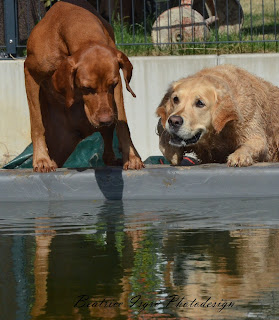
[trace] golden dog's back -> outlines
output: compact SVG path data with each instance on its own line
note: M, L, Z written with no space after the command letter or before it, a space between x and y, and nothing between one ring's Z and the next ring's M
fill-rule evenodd
M239 126L245 125L245 121L250 121L254 117L256 118L255 125L259 123L262 125L265 131L269 147L268 161L279 161L278 151L279 145L279 88L259 77L254 75L243 69L232 65L221 65L216 67L204 69L194 75L193 77L207 77L212 78L212 81L216 81L224 83L229 87L232 94L232 98L235 103L235 107L239 112L242 118Z

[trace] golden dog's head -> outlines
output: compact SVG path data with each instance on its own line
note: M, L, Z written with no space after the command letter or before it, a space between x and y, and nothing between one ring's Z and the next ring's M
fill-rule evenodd
M156 112L161 119L162 124L164 128L170 135L170 144L179 147L187 146L196 143L214 129L216 133L220 133L229 121L237 119L237 113L234 107L229 88L222 84L214 78L209 76L207 77L201 75L191 77L174 82L169 89L162 100Z

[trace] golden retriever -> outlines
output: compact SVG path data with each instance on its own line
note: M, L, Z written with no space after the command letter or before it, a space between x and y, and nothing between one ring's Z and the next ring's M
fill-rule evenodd
M158 125L158 131L160 138L160 149L164 156L174 165L179 165L182 160L184 152L194 152L197 156L201 163L226 163L230 166L249 166L256 162L262 161L273 162L278 161L279 157L278 151L279 139L279 88L259 78L240 68L230 65L223 65L205 69L193 75L175 82L170 87L161 102L156 112L160 119Z

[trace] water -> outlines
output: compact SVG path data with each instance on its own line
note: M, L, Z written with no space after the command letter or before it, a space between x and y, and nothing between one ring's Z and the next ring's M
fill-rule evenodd
M1 203L0 226L0 319L75 319L225 319L279 319L279 200L274 198L259 199L240 199L173 201L118 201L15 203Z

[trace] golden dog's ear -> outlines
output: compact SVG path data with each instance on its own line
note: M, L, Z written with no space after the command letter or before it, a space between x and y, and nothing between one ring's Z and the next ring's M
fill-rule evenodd
M128 58L125 54L118 50L116 50L117 52L117 58L119 63L119 67L122 69L125 82L126 86L126 89L131 93L133 97L136 97L135 93L133 91L129 85L132 75L133 66L132 65Z
M165 128L166 121L168 116L168 112L167 109L170 109L170 98L173 92L173 86L170 86L170 87L161 101L160 105L157 107L156 112L157 116L161 118L161 122L163 127Z
M66 101L66 106L69 107L74 103L74 76L76 69L75 63L73 58L71 57L67 57L66 59L62 61L62 62L52 76L52 82L54 87L56 91L60 93L65 97Z
M212 120L212 124L217 133L220 133L228 122L234 120L238 120L239 118L238 114L235 108L232 98L229 93L224 94L220 91L218 92L217 93L217 101L215 107L213 107Z

